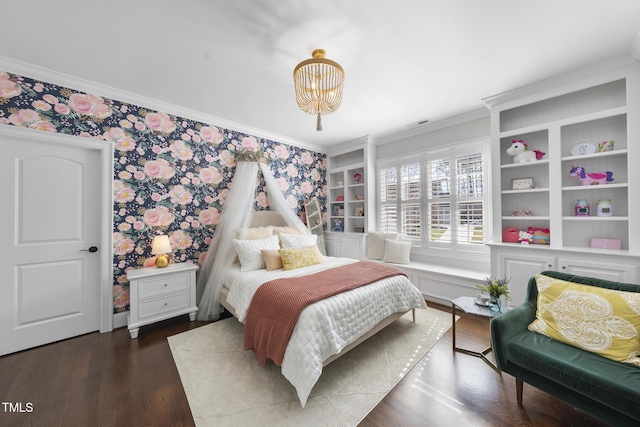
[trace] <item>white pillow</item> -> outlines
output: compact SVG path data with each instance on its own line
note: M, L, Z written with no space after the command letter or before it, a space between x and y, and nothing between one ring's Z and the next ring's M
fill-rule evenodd
M259 227L255 227L244 229L240 229L236 230L236 238L243 240L252 240L266 238L273 235L273 226L261 226Z
M397 241L398 239L398 233L382 232L370 232L367 237L367 259L381 260L384 258L385 248L385 242L387 239Z
M387 239L385 243L385 251L383 259L384 263L385 262L404 264L409 264L410 258L411 242L404 242Z
M294 234L280 233L279 236L282 244L282 248L298 248L312 246L317 244L317 235L313 234Z
M241 266L241 271L249 271L263 269L265 268L265 263L260 249L279 249L279 245L278 236L274 235L263 239L247 240L234 239L233 243L237 251Z

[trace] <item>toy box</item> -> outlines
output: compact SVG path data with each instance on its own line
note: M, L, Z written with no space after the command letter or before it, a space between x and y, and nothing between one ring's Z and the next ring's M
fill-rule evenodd
M591 248L606 249L621 249L621 243L619 239L597 238L590 238L590 244Z

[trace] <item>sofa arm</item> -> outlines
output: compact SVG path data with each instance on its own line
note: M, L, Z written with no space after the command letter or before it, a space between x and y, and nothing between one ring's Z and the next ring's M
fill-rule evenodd
M520 333L527 330L528 325L535 319L536 311L536 307L528 302L527 302L494 318L490 321L491 341L492 347L497 366L502 372L507 366L506 344L509 340Z

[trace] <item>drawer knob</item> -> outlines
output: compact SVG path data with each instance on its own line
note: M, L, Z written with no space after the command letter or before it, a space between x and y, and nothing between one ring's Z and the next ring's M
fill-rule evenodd
M169 304L165 302L164 305L165 306L167 306Z
M165 287L169 286L165 283L164 286Z

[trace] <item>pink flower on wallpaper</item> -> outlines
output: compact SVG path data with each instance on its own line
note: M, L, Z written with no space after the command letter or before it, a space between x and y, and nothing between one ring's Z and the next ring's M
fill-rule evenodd
M175 219L174 215L170 212L168 208L164 206L157 206L151 209L147 209L144 213L143 218L144 223L152 227L163 226L167 226L171 224Z
M193 241L192 237L186 234L182 230L178 230L173 232L170 236L170 240L173 242L176 249L183 250L191 247Z
M175 174L175 170L170 163L166 160L161 158L157 158L156 160L148 161L144 164L144 174L151 178L156 178L169 179Z
M19 86L12 81L8 80L8 75L5 73L0 73L0 98L11 98L20 95L22 92ZM3 76L7 76L5 79Z
M44 96L43 94L43 100L47 102L52 105L58 104L59 102L58 98L53 95L49 94L45 94Z
M310 194L313 190L314 189L312 184L307 181L305 181L300 184L300 188L302 192L306 194Z
M129 291L125 290L121 286L117 285L114 288L114 306L117 308L122 308L126 307L129 303L130 299L129 295ZM121 289L115 289L119 287Z
M70 108L67 105L59 103L54 105L54 109L58 114L62 114L65 115L70 113L71 112Z
M205 126L201 128L199 133L201 138L206 142L212 143L216 145L223 141L223 136L218 128L213 126Z
M42 121L37 121L29 125L29 128L44 131L53 132L57 132L57 130L53 124L47 121L41 120Z
M9 122L17 126L21 126L25 123L30 123L41 120L41 116L35 111L30 109L21 109L16 113L9 115Z
M320 181L321 177L320 173L319 173L318 169L314 168L310 171L310 175L313 181L316 182Z
M252 136L248 136L250 137L244 137L241 144L244 149L249 149L253 151L257 151L259 148L259 144L256 138Z
M126 137L121 138L116 142L115 147L117 150L122 151L132 151L136 148L136 144L134 139L130 137L126 136Z
M277 158L282 159L287 159L289 156L289 152L288 148L282 145L278 145L277 147L276 145L274 152Z
M259 207L265 208L269 206L268 198L265 192L259 192L256 196L256 202Z
M114 249L114 253L117 255L125 255L129 253L133 252L134 248L135 248L135 244L132 239L126 238L116 243Z
M219 170L214 167L208 167L206 168L202 168L199 173L199 177L202 182L209 184L218 184L222 181L223 177Z
M291 194L286 197L286 200L293 209L297 208L298 206L298 199L292 195Z
M220 152L219 153L217 158L221 166L228 168L234 166L235 164L235 158L229 150L224 150Z
M126 203L130 202L134 200L136 195L134 191L130 188L128 187L124 187L116 192L114 196L115 200L119 203Z
M288 164L286 168L286 173L290 176L288 177L294 178L298 177L298 170L292 163Z
M313 161L313 156L308 152L306 151L301 153L300 158L303 164L308 165L310 165Z
M69 107L74 111L85 116L95 116L99 118L105 118L111 116L112 112L111 108L108 105L104 104L104 100L100 97L89 94L73 93L69 98Z
M206 225L216 225L220 217L220 213L218 209L214 207L210 207L201 211L198 216L200 223Z
M37 100L32 102L32 106L36 109L42 111L47 111L51 110L51 105L48 103L42 100Z
M169 193L172 198L172 202L176 202L181 205L186 205L190 203L193 199L192 194L181 185L174 185L169 192Z
M144 124L149 128L155 131L163 132L168 134L173 132L176 128L175 123L172 122L170 117L167 113L159 112L155 113L151 112L145 116Z
M289 183L287 179L283 177L278 177L280 178L276 178L276 183L279 189L284 192L284 191L288 190L289 186Z

